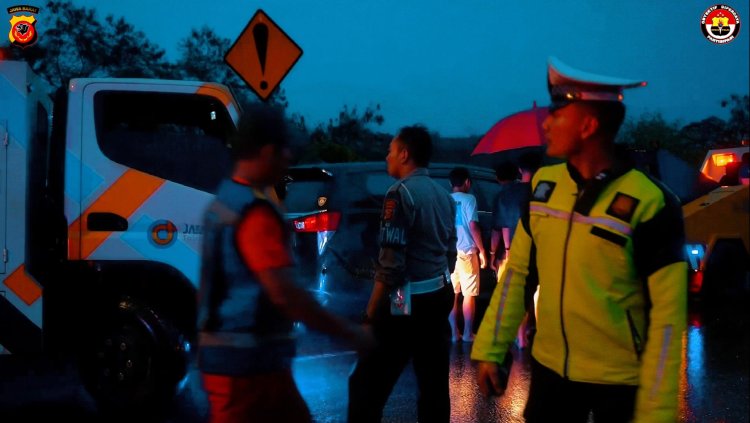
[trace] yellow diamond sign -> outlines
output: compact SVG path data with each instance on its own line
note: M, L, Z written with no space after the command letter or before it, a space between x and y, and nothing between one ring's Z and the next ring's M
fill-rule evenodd
M248 85L263 101L267 100L275 89L285 77L301 56L302 52L301 48L274 22L262 10L258 10L234 43L225 56L225 61Z

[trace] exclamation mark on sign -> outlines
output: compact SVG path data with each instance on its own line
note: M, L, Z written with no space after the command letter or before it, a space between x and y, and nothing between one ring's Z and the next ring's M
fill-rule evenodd
M268 43L268 34L269 32L267 24L259 23L253 28L253 34L257 52L260 63L262 76L265 74L265 68ZM260 89L266 90L269 84L263 79L260 84Z

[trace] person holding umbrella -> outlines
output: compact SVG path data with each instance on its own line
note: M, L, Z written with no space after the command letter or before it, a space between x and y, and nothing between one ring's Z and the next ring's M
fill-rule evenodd
M531 201L514 235L509 262L495 290L476 337L471 356L477 363L477 380L482 393L503 395L508 374L505 358L524 314L524 288L527 275L537 270L539 281L537 330L532 348L531 383L524 415L527 422L587 422L591 413L595 421L616 422L638 421L669 422L677 421L679 372L682 358L682 338L686 327L687 266L683 255L684 230L679 199L660 183L620 160L615 154L614 139L625 115L622 90L646 85L642 82L614 78L578 71L552 57L548 67L548 86L552 102L549 115L543 122L547 155L566 162L540 168L533 178Z
M519 157L517 166L511 162L504 162L496 168L496 177L502 188L495 198L492 216L493 224L491 239L491 253L490 266L500 277L508 261L511 243L519 220L524 210L528 209L529 201L531 194L531 179L541 163L540 153L529 151ZM531 343L535 329L534 295L538 285L536 274L531 274L526 278L525 301L526 315L520 327L517 342L520 348L527 348ZM520 180L515 179L520 171Z

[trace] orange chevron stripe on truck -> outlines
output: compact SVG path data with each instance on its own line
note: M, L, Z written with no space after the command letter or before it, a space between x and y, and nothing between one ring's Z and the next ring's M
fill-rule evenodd
M42 289L32 277L26 273L25 268L23 264L15 270L4 280L4 284L23 301L28 305L32 304L42 296Z
M113 232L97 232L93 235L85 236L82 240L81 235L87 223L86 219L89 213L96 212L110 212L128 218L164 184L165 180L133 169L129 169L90 205L79 218L69 225L69 242L68 259L73 260L87 259Z

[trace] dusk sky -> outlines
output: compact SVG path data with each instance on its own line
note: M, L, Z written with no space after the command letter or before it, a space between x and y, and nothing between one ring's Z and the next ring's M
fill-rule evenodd
M701 32L700 18L713 1L567 1L549 0L523 3L488 0L445 1L439 0L275 0L271 1L225 0L220 1L74 0L75 5L96 8L100 20L109 14L123 17L168 52L168 59L177 59L176 45L192 29L207 25L223 37L235 39L260 7L305 51L281 85L286 90L290 112L300 113L312 124L335 117L344 105L362 108L379 103L386 122L380 129L390 133L407 124L420 122L444 136L482 135L500 118L532 106L534 100L540 105L547 105L546 62L552 54L570 66L596 73L648 81L648 86L624 92L630 118L646 112L660 112L668 121L677 120L683 124L713 116L727 119L728 109L721 108L720 101L732 94L748 95L750 29L745 22L750 16L747 0L725 3L737 11L742 23L738 39L722 46L708 41ZM45 18L44 2L1 0L3 5L29 4L42 8L38 17L40 28Z

